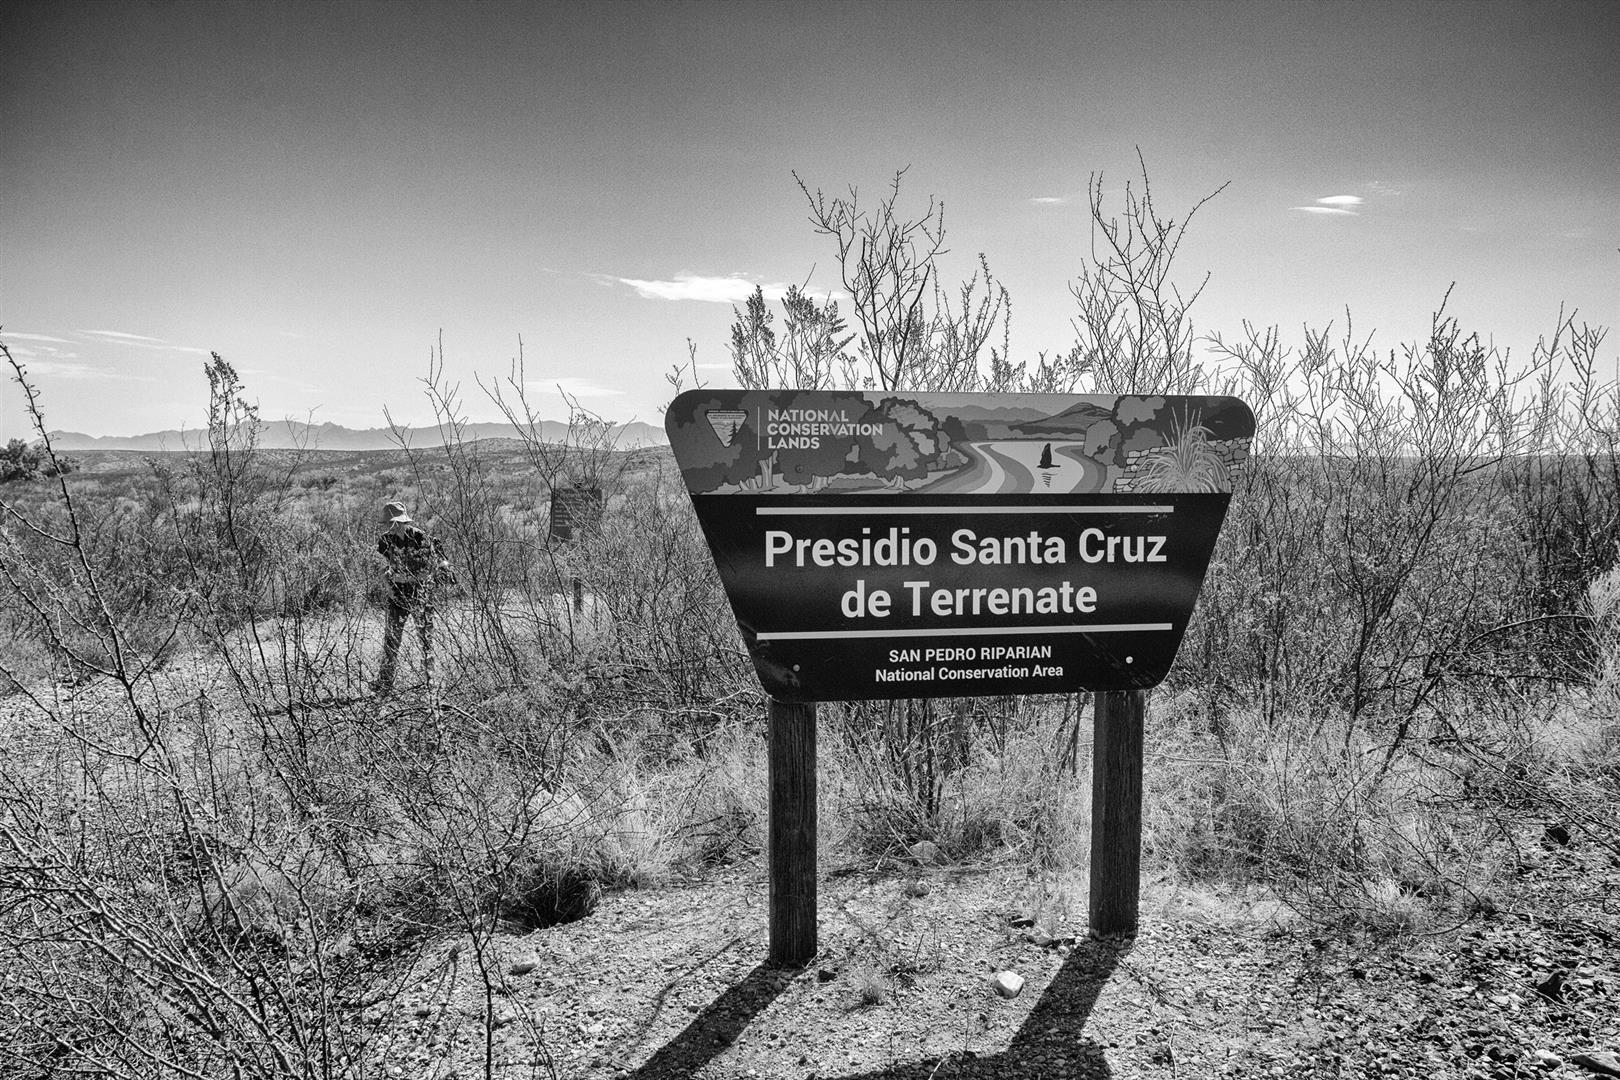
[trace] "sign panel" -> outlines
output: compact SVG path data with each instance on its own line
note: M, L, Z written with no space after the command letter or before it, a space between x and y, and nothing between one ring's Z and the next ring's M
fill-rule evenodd
M1255 423L1246 404L1230 397L931 394L828 391L697 390L681 394L668 409L665 429L765 691L784 701L1051 693L1148 688L1164 679L1184 633L1229 501L1233 475L1246 458Z

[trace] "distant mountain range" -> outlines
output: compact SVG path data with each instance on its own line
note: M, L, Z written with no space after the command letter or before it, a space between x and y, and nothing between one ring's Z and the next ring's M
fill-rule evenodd
M265 449L378 450L399 448L401 435L411 446L438 445L445 441L440 427L403 428L397 435L391 428L353 429L330 423L313 425L287 420L263 424L259 445ZM68 431L51 431L53 447L64 452L101 450L176 451L198 448L206 444L206 432L195 429L170 430L132 436L94 436ZM616 427L616 447L623 449L668 444L663 428L638 421ZM462 428L462 438L467 441L518 437L512 425L504 423L469 423ZM566 439L568 424L557 421L541 421L539 433L543 441L559 443Z

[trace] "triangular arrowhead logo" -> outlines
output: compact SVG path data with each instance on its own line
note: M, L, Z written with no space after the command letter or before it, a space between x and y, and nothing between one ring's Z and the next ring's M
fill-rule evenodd
M705 413L708 422L723 445L730 448L742 425L748 417L745 410L710 410Z

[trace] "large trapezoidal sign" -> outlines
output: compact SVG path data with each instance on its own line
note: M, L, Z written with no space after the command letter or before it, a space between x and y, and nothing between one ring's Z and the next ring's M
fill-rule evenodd
M784 701L1047 693L1148 688L1162 680L1170 667L1196 600L1230 496L1233 474L1246 458L1255 420L1246 405L1231 397L1108 396L705 390L682 393L666 412L666 431L765 691Z

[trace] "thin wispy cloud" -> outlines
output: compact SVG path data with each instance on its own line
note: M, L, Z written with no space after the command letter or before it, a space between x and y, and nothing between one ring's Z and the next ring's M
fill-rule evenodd
M1364 201L1361 196L1349 195L1333 195L1315 199L1314 205L1290 207L1290 209L1321 216L1359 216L1359 212L1351 207L1359 207Z
M528 390L538 393L543 393L556 390L569 397L578 398L591 398L615 396L622 396L626 391L579 377L561 377L563 378L532 380L525 385Z
M584 276L608 287L628 286L644 299L675 301L692 301L740 305L759 288L766 299L774 302L781 301L793 286L785 283L762 283L741 275L715 276L678 274L669 279L637 279L605 274L585 272ZM849 298L842 290L812 289L800 284L799 289L809 298L819 303L844 302Z
M165 343L163 339L137 334L117 331L95 330L81 330L80 333L91 336L108 338L121 341L140 341L156 343Z
M78 333L98 339L102 344L116 344L124 346L162 351L200 355L210 355L210 350L205 348L173 344L164 339L118 331L92 330L82 330Z
M110 372L82 362L47 359L32 360L27 367L29 376L43 376L59 379L98 379L118 377L123 378L131 378L131 376Z
M49 343L74 344L69 340L47 335L25 333L9 331L0 333L0 337L10 339Z
M1032 204L1039 205L1062 205L1066 204L1070 201L1067 197L1057 196L1040 196L1033 197L1029 200Z
M714 277L694 275L675 275L671 280L651 280L620 278L613 279L635 290L639 296L649 299L682 300L735 304L743 302L758 288L762 288L767 298L777 299L786 294L788 286L783 284L760 284L739 276Z

